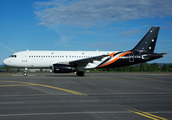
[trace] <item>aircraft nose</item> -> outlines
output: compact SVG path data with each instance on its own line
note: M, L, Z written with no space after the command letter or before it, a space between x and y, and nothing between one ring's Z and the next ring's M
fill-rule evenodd
M4 61L3 59L3 64L6 65L8 65L8 60L6 58Z

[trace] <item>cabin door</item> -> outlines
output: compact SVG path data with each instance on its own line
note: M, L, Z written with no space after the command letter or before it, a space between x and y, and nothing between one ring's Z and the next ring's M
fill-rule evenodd
M26 51L27 52L23 52L22 55L22 62L27 62L28 58L28 52Z
M129 55L129 62L134 62L134 55L135 54L131 53Z

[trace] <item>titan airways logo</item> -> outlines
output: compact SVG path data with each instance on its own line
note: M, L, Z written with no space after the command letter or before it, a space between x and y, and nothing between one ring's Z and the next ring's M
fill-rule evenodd
M127 51L129 52L125 52L120 55L114 59L107 63L100 66L99 65L99 69L100 67L104 67L113 63L120 59L122 57L126 55L134 52L135 51ZM109 54L111 57L115 57L112 55L116 52ZM120 51L119 53L121 53Z

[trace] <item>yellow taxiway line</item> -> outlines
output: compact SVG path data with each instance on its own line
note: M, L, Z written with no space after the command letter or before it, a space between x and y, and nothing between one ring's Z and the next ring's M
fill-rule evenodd
M115 103L112 103L106 100L103 100L96 97L90 97L89 95L79 92L78 92L71 90L57 87L48 85L40 84L26 82L12 81L4 81L0 80L0 82L6 82L15 83L19 83L15 85L0 85L0 87L11 86L16 86L29 85L40 86L49 88L54 89L60 90L63 91L77 95L83 96L87 96L93 99L96 99L100 101L106 102L110 104L115 105L123 109L131 112L145 117L153 120L168 120L168 119L155 115L151 114L147 112L141 111L133 108L127 107L126 106Z

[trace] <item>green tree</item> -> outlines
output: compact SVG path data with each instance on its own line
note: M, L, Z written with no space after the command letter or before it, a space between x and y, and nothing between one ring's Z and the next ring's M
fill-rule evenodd
M126 66L124 67L123 68L124 73L125 72L129 72L130 70L130 66Z
M123 72L123 67L120 67L116 68L116 71L119 72Z
M165 73L166 72L168 71L168 67L167 64L164 64L162 69Z
M131 72L138 72L140 70L139 67L135 66L131 66L130 69Z
M172 65L170 65L169 68L169 72L172 72Z
M159 64L155 63L152 64L148 67L148 71L157 72L159 71Z
M144 63L141 63L140 66L140 71L143 72L147 72L148 71L149 63L148 65L145 61Z
M152 66L150 64L147 69L147 71L152 72L154 71Z
M136 64L135 69L136 72L139 72L140 71L140 67L139 64Z
M113 68L110 68L109 71L112 72L114 71Z

